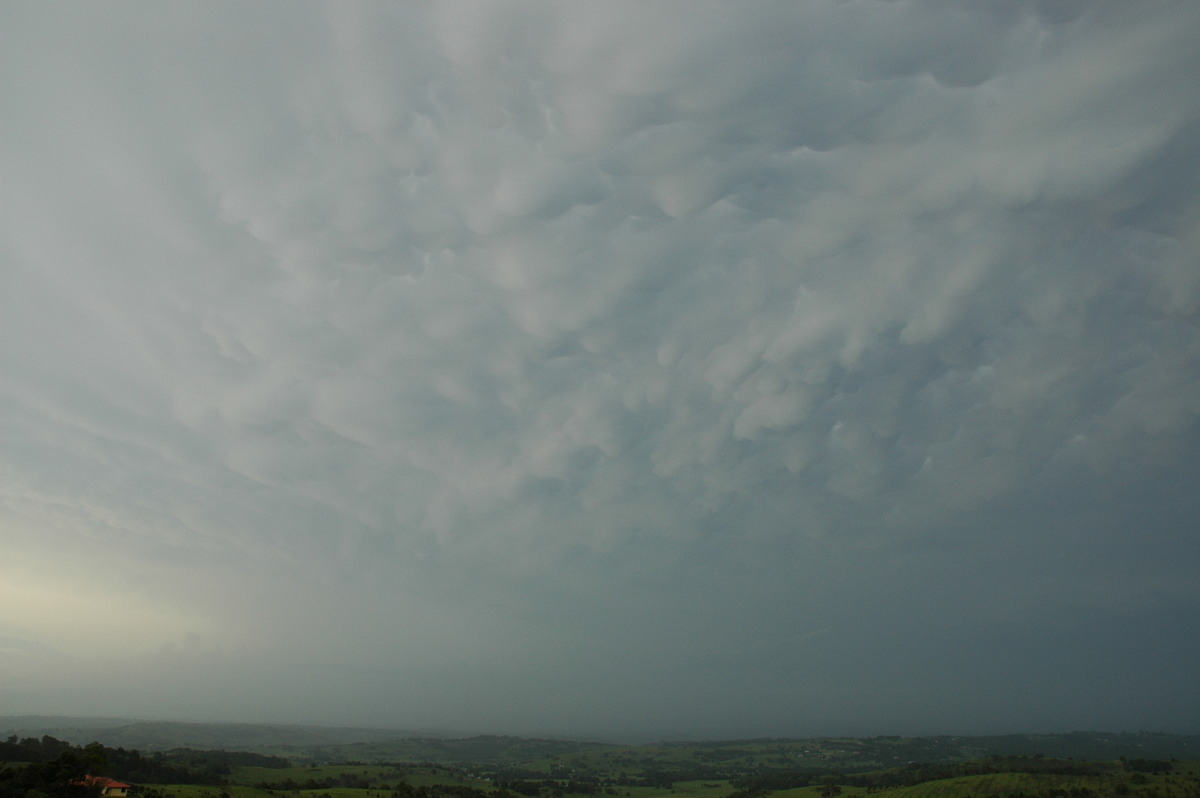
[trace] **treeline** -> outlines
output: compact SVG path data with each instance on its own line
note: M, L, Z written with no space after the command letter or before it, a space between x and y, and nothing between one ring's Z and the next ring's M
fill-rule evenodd
M570 794L595 795L602 792L602 788L593 780L583 781L578 780L560 781L541 779L543 780L519 780L498 782L497 786L501 789L529 798L537 798L545 793L554 796Z
M650 788L671 789L676 782L687 781L722 781L731 778L734 774L725 769L698 766L685 768L665 767L657 768L649 767L637 774L622 773L603 776L575 773L568 779L548 777L543 772L530 769L505 768L499 769L479 769L478 775L491 779L497 786L525 796L538 796L542 787L563 793L591 795L596 794L615 794L618 788Z
M1125 770L1132 772L1151 773L1170 772L1173 768L1172 762L1166 760L1148 759L1142 758L1126 759L1122 757L1121 761Z
M109 775L122 780L147 784L195 784L218 785L229 775L234 766L253 766L278 769L290 767L290 762L283 758L245 752L205 751L184 748L144 755L135 750L105 748L108 768L102 775Z
M89 787L82 783L82 777L88 773L90 763L80 752L69 749L47 762L41 762L15 767L0 763L0 798L97 798L100 789Z
M26 763L28 767L54 764L54 768L39 770L35 767L20 777L34 778L38 772L57 773L79 768L82 774L108 776L119 780L147 784L194 784L217 785L230 774L232 767L246 765L273 768L290 767L286 758L244 752L202 751L183 748L143 755L136 750L106 747L97 742L80 747L49 736L22 739L12 736L0 743L0 762ZM18 777L10 773L9 781Z
M46 763L66 752L78 748L67 742L46 735L40 738L31 737L22 739L14 735L0 743L0 762Z
M817 784L826 773L820 771L802 770L792 770L790 771L778 771L735 778L730 783L737 789L727 798L757 798L772 792L800 788Z
M254 786L260 789L272 791L282 791L313 790L339 788L372 789L385 790L392 789L386 784L377 784L362 776L350 773L345 773L318 779L311 778L301 781L289 778L274 782L268 781L258 782Z

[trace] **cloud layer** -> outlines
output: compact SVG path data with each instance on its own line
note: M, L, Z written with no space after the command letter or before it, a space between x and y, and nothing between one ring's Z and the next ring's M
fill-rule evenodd
M0 509L9 607L0 614L1 697L59 710L567 732L805 733L1193 725L1200 698L1186 670L1196 656L1196 471L1200 406L1200 264L1198 10L1188 3L688 3L190 4L12 8L4 31L0 277ZM63 693L51 680L103 672L108 697ZM100 627L111 643L80 648Z

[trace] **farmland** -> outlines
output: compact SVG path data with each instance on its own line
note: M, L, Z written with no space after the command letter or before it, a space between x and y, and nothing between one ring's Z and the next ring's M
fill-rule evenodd
M5 761L61 773L100 771L134 784L134 798L617 798L812 798L881 796L885 798L988 798L1103 798L1125 796L1152 798L1200 798L1199 738L1180 735L1078 733L1053 736L771 739L623 745L497 736L461 738L409 738L358 743L299 746L264 739L258 751L203 750L178 747L145 754L94 742L82 748L47 736L0 743ZM32 794L24 785L37 773L0 764L0 796Z
M455 762L351 761L299 764L286 768L239 767L232 769L224 785L213 787L161 786L159 798L597 798L818 798L824 796L899 798L971 798L975 796L1070 798L1141 796L1148 798L1200 798L1200 761L1133 758L1098 760L1049 757L1043 754L987 754L971 759L962 753L963 738L919 741L896 738L866 740L847 738L799 741L772 740L618 746L485 738L442 743L422 742L421 752ZM967 751L1001 747L997 741L968 739ZM899 760L914 753L941 755ZM484 748L490 757L471 761Z
M1148 798L1197 798L1200 794L1200 762L1176 763L1172 770L1155 773L1127 773L1115 763L1108 771L1073 775L1046 773L1001 772L930 780L894 787L871 786L871 777L888 775L887 771L818 776L807 786L774 791L740 791L732 781L684 781L658 787L637 787L615 790L615 794L629 798L763 798L825 798L836 795L848 798L955 798L997 797L1094 798L1141 796ZM262 774L251 768L235 770L225 785L161 785L145 789L149 798L405 798L410 795L431 798L480 798L518 795L506 787L450 770L414 769L397 782L395 768L383 766L339 765L314 768L288 768L273 775L281 781L291 780L302 786L311 780L360 781L371 786L304 786L283 790L256 785ZM543 779L536 794L540 798L589 798L594 792L573 792L563 789L563 782Z

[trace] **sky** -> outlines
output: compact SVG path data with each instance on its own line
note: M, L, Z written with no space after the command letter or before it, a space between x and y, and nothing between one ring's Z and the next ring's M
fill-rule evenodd
M1200 729L1200 91L1200 4L1187 0L747 0L415 2L4 2L0 44L0 702L3 712L388 727L482 733L675 738Z

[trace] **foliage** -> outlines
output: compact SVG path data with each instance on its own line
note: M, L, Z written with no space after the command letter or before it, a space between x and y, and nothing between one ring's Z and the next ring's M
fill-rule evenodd
M1170 772L1172 768L1172 763L1168 761L1151 759L1137 758L1132 759L1122 759L1123 766L1127 771L1134 772L1149 773Z
M85 786L83 779L91 762L81 751L68 749L63 751L51 760L18 767L0 766L0 798L94 798L99 790Z
M135 750L108 748L96 742L80 747L49 736L20 739L13 736L0 743L0 761L39 764L77 758L84 772L93 775L104 775L131 782L160 784L183 783L216 785L231 772L231 765L255 765L261 767L286 767L290 764L286 759L254 753L177 749L145 756Z

